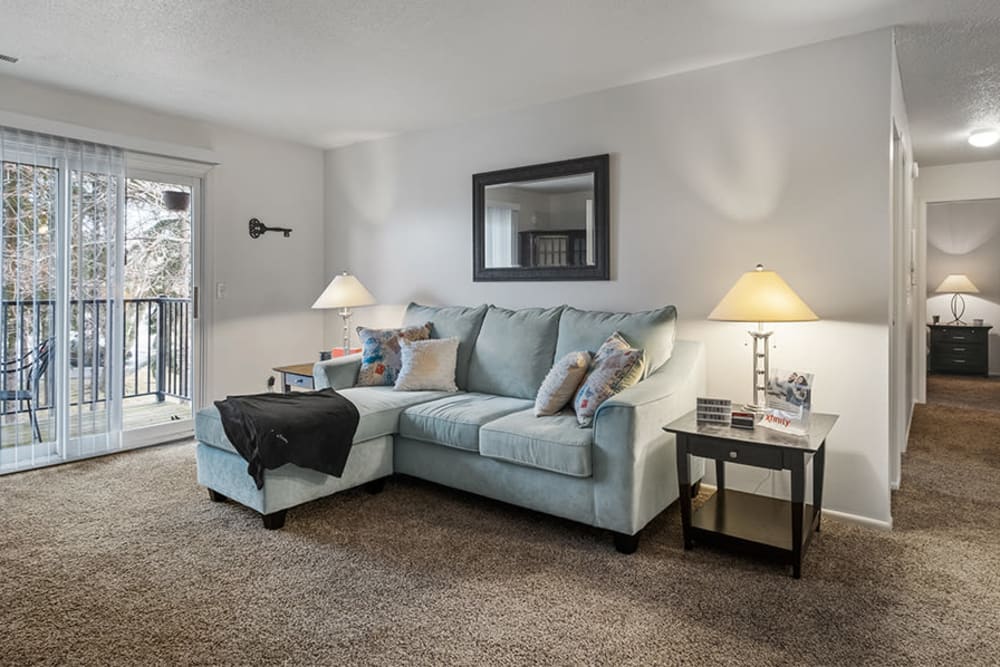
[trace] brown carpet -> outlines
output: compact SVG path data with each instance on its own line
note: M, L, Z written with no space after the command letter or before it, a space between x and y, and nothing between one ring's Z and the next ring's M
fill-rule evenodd
M263 531L258 516L236 505L211 503L196 482L192 445L169 446L0 478L4 530L0 547L0 660L3 664L216 664L709 665L983 665L1000 663L1000 414L923 405L916 412L902 490L894 497L896 531L878 532L828 520L807 557L802 581L791 580L782 568L705 549L683 552L676 506L654 520L635 556L617 555L603 532L412 480L394 480L379 496L350 492L291 510L284 530Z
M927 379L927 403L933 405L942 405L1000 412L1000 377L992 377L952 375L929 375Z

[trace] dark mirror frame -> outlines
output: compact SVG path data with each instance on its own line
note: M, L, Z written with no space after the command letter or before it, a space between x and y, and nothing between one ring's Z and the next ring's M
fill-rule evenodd
M610 281L610 194L609 155L605 154L481 173L473 175L473 282L502 281ZM583 267L485 268L485 190L487 186L576 175L593 173L594 183L594 222L595 264Z

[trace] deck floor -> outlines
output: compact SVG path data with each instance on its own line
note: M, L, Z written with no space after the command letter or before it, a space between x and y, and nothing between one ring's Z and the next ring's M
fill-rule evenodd
M157 401L154 395L124 399L123 405L123 429L127 431L192 417L190 401L168 397L163 401ZM72 406L69 415L70 437L105 432L107 418L106 407L103 402L94 405ZM27 410L0 417L0 448L32 444L31 426ZM54 412L50 410L41 410L37 414L43 441L54 440L56 428Z

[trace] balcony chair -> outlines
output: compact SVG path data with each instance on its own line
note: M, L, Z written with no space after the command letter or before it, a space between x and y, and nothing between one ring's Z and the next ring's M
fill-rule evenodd
M11 401L26 402L33 431L33 439L42 442L40 430L33 401L37 404L39 380L46 372L55 339L50 337L42 342L19 358L4 362L0 362L0 372L4 377L3 387L7 386L6 377L15 374L19 382L26 379L26 386L18 389L0 389L0 402L5 403Z

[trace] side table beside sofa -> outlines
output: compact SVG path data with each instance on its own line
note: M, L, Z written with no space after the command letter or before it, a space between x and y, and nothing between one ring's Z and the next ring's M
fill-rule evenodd
M800 578L802 558L815 532L819 532L821 520L826 438L838 419L837 415L812 413L807 436L798 436L781 433L759 426L752 430L698 422L694 411L664 426L664 430L677 436L677 461L684 549L689 550L699 541L745 552L773 558L792 567L793 577ZM790 470L792 498L788 501L725 489L725 463L734 463L774 470ZM691 495L687 491L692 481L689 459L692 455L715 461L717 492L696 511L692 511ZM813 497L811 506L805 502L806 466L810 457L813 465Z
M431 307L409 304L403 326L432 322L432 338L458 337L457 393L430 391L395 391L393 387L355 387L361 355L331 359L314 365L314 388L332 387L357 405L361 418L343 477L336 478L289 464L266 472L264 487L258 490L246 470L246 463L226 439L216 408L201 410L196 417L198 479L214 496L233 499L272 519L299 504L400 473L612 531L617 549L628 554L636 549L642 528L679 497L674 435L664 432L661 425L690 411L705 387L705 357L701 343L673 340L677 314L672 307L639 313L605 313L565 307L513 310L494 307ZM616 330L646 352L649 375L601 405L590 428L580 428L571 410L551 417L535 417L532 410L536 392L554 360L574 350L596 350ZM701 479L704 464L697 460L691 467L690 480Z

